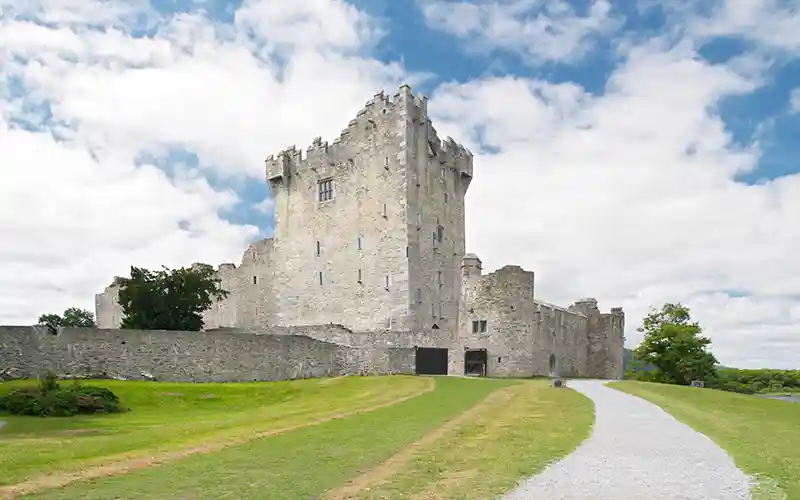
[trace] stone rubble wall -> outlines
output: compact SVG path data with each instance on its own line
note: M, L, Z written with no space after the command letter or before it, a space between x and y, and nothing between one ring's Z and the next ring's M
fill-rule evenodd
M261 333L234 331L208 331L204 332L128 330L87 328L61 328L54 333L46 327L0 326L0 368L11 368L16 378L34 378L50 370L61 376L85 376L102 374L129 379L145 379L149 374L161 381L186 382L219 382L268 381L346 375L389 374L414 374L415 352L409 348L353 348L321 341L302 335L304 328L296 328L292 335L276 327ZM307 330L319 334L326 327L315 327Z

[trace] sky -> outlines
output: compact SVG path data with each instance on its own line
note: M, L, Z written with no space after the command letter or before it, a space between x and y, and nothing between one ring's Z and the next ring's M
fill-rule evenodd
M406 84L429 97L429 113L441 136L449 135L474 151L474 178L467 195L467 250L482 257L485 272L513 263L536 272L536 297L565 306L582 297L597 297L602 310L621 305L626 313L626 345L635 346L642 338L636 330L649 308L682 301L711 338L713 352L723 364L741 367L800 368L800 77L800 7L793 1L565 0L102 0L0 0L0 324L32 324L40 314L75 306L93 309L94 295L134 265L152 268L239 261L247 243L273 234L273 213L263 165L265 157L292 145L305 149L317 135L332 141L373 94Z

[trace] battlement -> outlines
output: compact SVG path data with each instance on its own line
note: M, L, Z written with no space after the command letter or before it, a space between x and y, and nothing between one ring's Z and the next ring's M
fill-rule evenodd
M458 171L463 178L470 182L473 175L473 155L471 151L462 145L457 143L452 137L448 136L444 139L440 140L436 131L431 124L431 130L429 136L429 141L433 143L437 160L441 165L450 167Z
M521 266L515 265L506 265L492 272L481 276L481 279L486 282L492 283L492 286L496 288L498 292L511 288L521 288L528 289L531 294L533 293L535 272L531 271L526 271Z
M409 85L402 85L391 98L382 91L374 95L364 106L332 142L323 141L321 137L316 137L304 153L294 145L290 146L274 155L269 155L265 161L266 178L271 183L285 182L294 175L305 170L312 170L324 166L332 166L351 161L359 142L372 132L398 125L398 121L405 120L410 124L430 123L427 113L427 97L421 94L414 95ZM462 176L471 179L473 171L473 154L450 137L440 140L433 129L434 140L432 146L440 163L458 170Z

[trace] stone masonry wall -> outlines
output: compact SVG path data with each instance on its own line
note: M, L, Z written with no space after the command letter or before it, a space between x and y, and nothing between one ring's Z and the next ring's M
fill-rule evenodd
M533 326L533 307L534 273L525 271L517 266L507 266L485 276L480 274L480 261L475 256L467 256L464 260L462 283L462 299L458 340L451 356L451 373L464 373L464 349L487 349L487 374L491 376L511 376L528 377L534 375L538 368L534 363L536 356L536 345ZM475 331L473 321L486 321L486 332Z
M534 309L535 347L533 364L538 375L550 375L550 368L549 363L551 354L555 356L555 369L553 375L564 377L580 377L585 375L586 369L588 317L561 307L539 301L534 301Z
M410 218L408 230L409 260L409 277L414 331L427 331L435 328L446 331L453 339L457 331L461 279L460 266L465 250L465 195L471 182L473 171L473 158L470 152L450 138L441 141L427 113L427 100L419 95L410 108L407 123L408 188L406 195Z
M327 343L301 335L302 328L288 335L281 329L274 330L274 334L257 334L233 331L218 332L149 331L82 328L63 328L53 335L48 328L1 326L0 331L0 367L16 369L17 377L35 377L50 369L61 375L90 375L103 373L132 379L143 378L142 373L148 373L163 381L204 382L266 381L353 374L379 374L414 373L414 349L391 348L359 349Z
M381 349L389 347L405 348L422 347L450 347L450 334L442 330L437 330L425 332L385 331L355 332L339 325L323 325L319 326L295 327L286 327L279 330L269 329L273 332L280 331L290 335L299 332L306 336L322 341L349 347L368 349L375 348ZM241 331L257 333L263 329L256 327L241 330ZM222 329L218 331L233 331L226 329Z
M597 329L590 334L590 350L586 368L591 376L606 379L622 379L624 374L623 369L624 334L624 315L621 308L612 308L612 312L600 315Z
M586 298L578 301L569 308L573 311L579 312L588 318L586 359L585 377L612 379L621 379L623 374L624 314L621 307L612 308L610 313L601 313L594 298Z
M375 96L332 144L317 139L305 153L291 148L267 160L267 176L275 201L275 255L274 287L277 300L275 325L298 325L340 323L359 331L409 328L408 227L406 188L408 180L406 158L406 118L414 103L410 92L402 92L391 100L382 94ZM328 180L332 183L332 199L320 200L320 182Z

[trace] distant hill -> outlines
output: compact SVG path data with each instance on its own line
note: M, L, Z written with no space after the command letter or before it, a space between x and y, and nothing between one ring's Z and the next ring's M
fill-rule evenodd
M634 355L633 350L624 347L623 358L623 373L627 372L629 363L634 359ZM656 368L652 365L647 365L640 368L635 368L634 371L651 371Z

